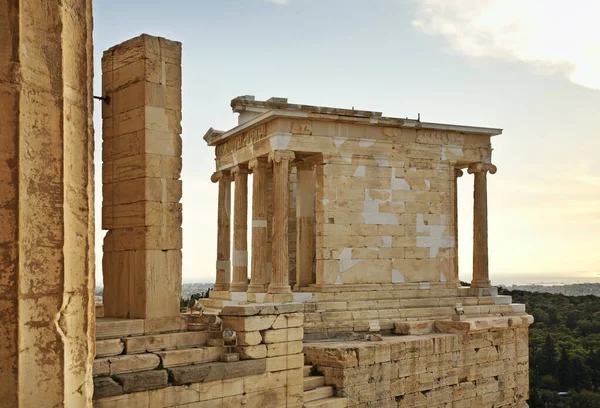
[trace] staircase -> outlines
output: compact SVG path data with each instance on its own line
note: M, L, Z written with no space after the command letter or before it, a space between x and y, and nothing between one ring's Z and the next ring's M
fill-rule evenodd
M346 398L334 397L334 390L332 386L325 386L325 376L315 375L312 374L313 365L304 366L303 372L304 376L304 408L347 408L347 402Z

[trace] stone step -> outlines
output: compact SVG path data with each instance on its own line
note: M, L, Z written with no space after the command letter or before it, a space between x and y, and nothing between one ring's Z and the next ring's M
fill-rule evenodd
M164 368L188 365L209 362L214 362L219 361L220 356L226 352L226 347L200 347L198 348L194 348L188 349L156 352L155 354L159 356Z
M207 298L202 298L204 299L199 299L198 302L203 305L206 309L205 312L209 309L221 309L225 306L234 306L240 303L238 301L226 300Z
M137 335L144 335L144 319L107 318L96 318L96 339L119 338Z
M305 365L303 368L303 376L306 377L310 376L312 371L312 365Z
M348 403L346 398L334 397L330 397L303 403L305 408L346 408Z
M153 351L168 350L205 346L208 339L216 336L216 333L204 331L192 331L188 332L173 333L133 337L125 338L122 340L125 345L125 354L131 354L149 352Z
M304 391L307 391L312 390L319 387L325 386L325 377L323 376L309 376L304 378L303 382L304 386Z
M322 387L318 387L312 390L306 391L304 393L304 403L308 402L326 398L331 397L335 394L332 386L323 386Z

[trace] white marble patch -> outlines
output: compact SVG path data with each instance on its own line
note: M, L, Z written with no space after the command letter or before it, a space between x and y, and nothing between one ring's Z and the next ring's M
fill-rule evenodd
M348 138L338 137L334 137L334 144L336 148L339 148L347 139Z
M392 246L392 236L383 236L381 237L385 248L391 248Z
M286 150L291 140L292 135L290 134L279 134L277 135L271 136L269 140L270 141L270 145L272 150Z
M389 167L389 165L388 158L384 156L376 156L374 157L380 167Z
M420 288L420 289L425 290L429 290L430 288L430 282L419 282Z
M396 214L392 213L366 213L364 212L360 214L363 216L364 222L367 225L398 225L398 220Z
M377 141L370 139L361 139L359 142L359 147L366 148L372 146Z
M392 269L392 283L404 283L405 281L404 277L401 271L396 269Z
M355 177L365 177L365 166L363 165L357 167L353 175Z

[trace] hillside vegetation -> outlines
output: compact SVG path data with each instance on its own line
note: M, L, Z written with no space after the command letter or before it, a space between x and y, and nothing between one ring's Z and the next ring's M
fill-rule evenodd
M544 407L593 408L600 407L600 298L592 295L584 296L567 296L560 294L539 293L516 290L512 291L504 289L500 293L512 296L515 303L526 303L528 312L534 316L535 322L530 328L530 399L529 403L532 408Z

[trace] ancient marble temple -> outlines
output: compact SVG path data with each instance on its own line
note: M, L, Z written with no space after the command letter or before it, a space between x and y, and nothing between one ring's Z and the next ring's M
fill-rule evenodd
M496 168L491 162L491 137L501 134L501 129L428 123L418 120L386 117L380 112L292 104L282 97L259 102L252 95L232 99L231 106L239 115L239 125L228 131L209 130L204 137L209 146L215 146L216 171L211 178L219 187L216 285L207 306L225 304L229 301L274 301L309 300L312 293L351 291L393 291L410 288L447 290L454 293L491 294L488 260L487 205L487 174L495 174ZM470 288L458 288L457 179L468 172L474 193L473 277ZM248 202L248 176L252 173L252 203ZM252 230L252 248L248 247L247 228ZM233 250L229 240L233 226ZM251 214L251 223L248 227L248 210Z

